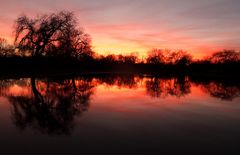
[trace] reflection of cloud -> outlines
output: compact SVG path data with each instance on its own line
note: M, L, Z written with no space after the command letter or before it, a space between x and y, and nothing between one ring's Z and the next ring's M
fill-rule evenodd
M25 87L16 85L12 85L14 86L9 87L8 93L10 94L8 95L17 96L23 96L21 95L26 96L32 95L31 94L31 89L29 87Z
M16 97L21 96L28 96L32 95L31 90L28 86L22 86L15 84L14 84L10 86L5 89L1 90L1 95L8 96L12 96Z

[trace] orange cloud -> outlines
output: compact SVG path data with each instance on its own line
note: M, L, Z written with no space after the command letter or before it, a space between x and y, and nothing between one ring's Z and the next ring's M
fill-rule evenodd
M207 55L210 53L221 49L219 48L212 48L217 46L213 44L211 45L187 35L184 35L183 30L179 29L172 30L168 30L168 28L162 27L157 30L151 29L151 27L146 25L142 25L135 23L129 23L131 24L107 25L95 25L88 27L88 31L92 32L93 36L93 41L94 49L98 52L102 54L107 54L111 53L120 54L125 54L133 52L139 52L142 56L146 55L146 52L153 48L161 48L178 49L182 49L190 52L196 57L202 57Z
M222 0L220 3L218 0L207 1L207 0L197 2L190 0L186 0L182 3L177 0L168 1L158 0L143 0L139 1L117 0L93 0L89 1L79 0L69 0L67 4L64 0L52 0L51 2L47 0L38 1L28 0L13 0L1 2L0 29L0 36L8 39L11 44L13 40L12 31L14 21L20 14L25 13L31 16L41 13L55 12L61 10L69 10L74 11L79 19L80 23L92 37L94 50L99 53L104 54L110 53L123 54L134 52L138 52L142 56L146 55L146 52L152 48L159 48L182 49L188 51L196 57L202 57L210 54L218 50L227 49L240 49L240 44L239 14L238 1ZM224 11L220 11L227 7Z

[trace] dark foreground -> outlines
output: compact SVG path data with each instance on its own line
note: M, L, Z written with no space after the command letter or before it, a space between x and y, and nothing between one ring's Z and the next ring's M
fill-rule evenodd
M15 79L14 76L2 77L0 81L0 118L1 126L0 133L1 153L5 155L24 154L88 154L93 153L116 154L157 154L161 153L170 154L180 154L184 153L201 154L224 154L239 153L238 146L240 142L240 82L235 78L222 78L218 79L183 76L176 77L172 76L129 75L123 74L89 74L76 76L70 75L33 76Z

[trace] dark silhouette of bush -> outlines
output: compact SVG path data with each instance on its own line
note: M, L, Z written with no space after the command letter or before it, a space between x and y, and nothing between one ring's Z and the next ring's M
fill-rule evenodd
M147 59L146 57L146 62L149 64L161 64L165 63L165 57L163 53L163 50L159 49L152 49L148 54Z
M133 55L128 55L124 56L122 55L118 55L118 61L117 59L118 63L120 63L125 64L123 63L128 64L136 64L138 59L137 56Z
M237 52L233 50L226 50L218 52L217 52L213 54L210 58L210 61L215 64L233 63L237 63L238 62L239 64L240 58L240 52Z
M152 49L148 54L147 59L146 57L146 62L150 64L156 64L173 65L179 65L184 66L189 65L192 61L192 56L186 52L181 50L171 51L173 50L165 49L166 50L160 49Z

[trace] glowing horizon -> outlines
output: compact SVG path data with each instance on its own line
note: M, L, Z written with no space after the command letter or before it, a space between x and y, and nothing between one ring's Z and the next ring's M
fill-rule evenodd
M126 0L91 0L87 1L81 0L71 0L67 2L61 0L57 0L47 1L49 0L35 1L26 0L20 1L16 0L4 1L0 7L1 11L0 20L0 37L6 38L11 43L13 40L13 28L14 20L20 15L24 13L30 16L34 16L38 14L53 12L64 10L73 11L79 20L80 26L84 28L86 32L91 35L93 42L93 50L100 54L128 54L138 52L140 57L146 55L146 52L153 48L170 49L181 49L187 51L195 57L199 58L209 55L213 52L225 49L229 49L240 50L240 20L240 11L238 8L240 1L236 0L204 0L200 1L194 0L183 0L180 2L177 0L134 0L130 1Z

